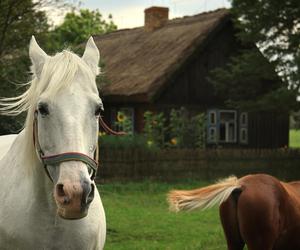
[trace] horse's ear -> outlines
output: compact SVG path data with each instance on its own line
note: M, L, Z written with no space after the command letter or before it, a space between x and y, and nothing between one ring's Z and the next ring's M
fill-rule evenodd
M29 47L29 54L32 64L31 69L34 74L39 78L41 74L45 61L48 56L47 55L38 45L34 36L32 36Z
M83 55L82 58L87 64L91 69L94 74L97 75L99 74L99 69L98 65L100 58L100 54L98 49L92 37L90 37L86 45L86 47Z

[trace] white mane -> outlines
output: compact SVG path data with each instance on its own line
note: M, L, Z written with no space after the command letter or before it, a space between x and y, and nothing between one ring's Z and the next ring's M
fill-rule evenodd
M4 115L17 115L25 111L27 111L26 121L24 127L24 137L23 142L27 145L23 145L22 150L24 150L23 155L25 156L23 160L30 161L30 163L36 159L35 149L33 143L33 127L34 113L39 98L42 93L46 93L49 98L53 97L61 90L71 85L75 76L78 72L82 72L87 75L90 80L89 82L95 85L91 88L96 88L95 81L95 76L89 66L78 56L70 51L64 50L63 52L59 53L52 57L48 56L46 60L39 78L32 72L32 80L26 84L30 87L20 96L9 98L0 98L0 113ZM33 165L35 164L28 164Z

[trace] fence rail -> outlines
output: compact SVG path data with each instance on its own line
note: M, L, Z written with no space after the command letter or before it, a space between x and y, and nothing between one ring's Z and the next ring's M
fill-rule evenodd
M112 150L105 148L100 149L100 168L98 172L98 178L103 179L119 178L138 179L151 177L163 179L184 178L194 177L204 179L212 179L233 174L239 176L251 173L256 173L261 172L271 174L282 179L300 179L300 150L286 149L265 149L261 150L253 149L209 149L203 150L173 149L156 151L142 150Z

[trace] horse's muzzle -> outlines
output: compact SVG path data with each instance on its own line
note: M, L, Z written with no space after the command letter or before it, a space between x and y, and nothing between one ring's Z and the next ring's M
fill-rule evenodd
M90 204L93 200L94 196L94 191L95 187L94 184L89 181L84 179L79 182L72 182L68 181L57 183L55 187L54 197L58 208L58 215L65 219L79 219L85 217L88 213L88 209Z

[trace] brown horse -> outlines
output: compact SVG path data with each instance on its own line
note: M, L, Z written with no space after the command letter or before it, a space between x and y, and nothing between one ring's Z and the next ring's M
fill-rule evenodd
M229 250L242 250L246 244L249 250L300 250L300 182L282 182L271 176L263 174L257 174L255 175L248 175L239 179L235 177L230 177L213 185L189 191L183 190L182 191L176 190L170 192L168 198L171 208L176 211L184 210L203 209L211 207L215 205L219 205L220 216L228 247Z

